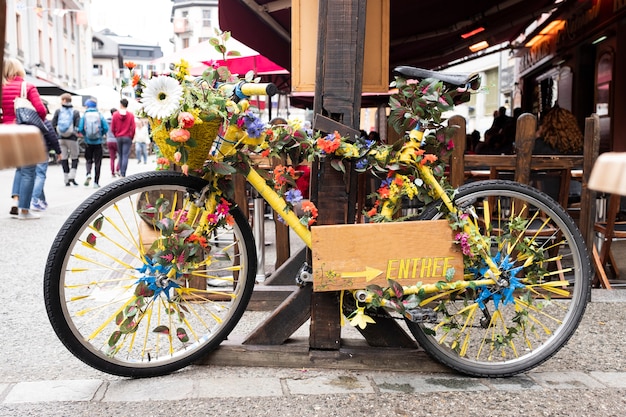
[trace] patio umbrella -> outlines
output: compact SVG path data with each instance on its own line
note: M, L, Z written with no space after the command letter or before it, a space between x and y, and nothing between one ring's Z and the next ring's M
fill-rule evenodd
M218 60L219 65L227 66L232 74L236 74L243 75L252 69L256 75L288 74L287 70L264 56L259 54L255 50L253 54L245 56L233 57L226 60Z
M206 67L216 62L220 65L227 65L232 73L242 75L252 69L257 75L272 74L288 74L287 70L271 61L254 50L234 39L227 41L227 50L239 52L240 56L236 56L230 57L224 60L222 54L218 53L208 40L173 53L169 55L161 57L152 61L153 64L162 66L162 71L167 72L170 64L179 62L182 58L190 64L190 71L192 75L200 75Z

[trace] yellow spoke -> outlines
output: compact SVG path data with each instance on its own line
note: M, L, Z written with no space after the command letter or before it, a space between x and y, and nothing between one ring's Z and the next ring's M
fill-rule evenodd
M136 300L136 296L133 296L124 304L111 315L97 328L87 337L87 340L92 340L109 324L114 320L117 315Z
M561 320L537 308L533 305L528 304L521 300L522 299L517 298L514 302L517 304L518 303L524 307L537 313L551 320L560 325L562 322Z
M102 267L103 268L107 269L116 270L115 269L107 265L86 256L77 253L73 253L72 256L76 258ZM98 252L104 255L118 263L128 269L136 269L131 265L127 263L116 257L112 256L105 252L95 248L90 245L88 245Z

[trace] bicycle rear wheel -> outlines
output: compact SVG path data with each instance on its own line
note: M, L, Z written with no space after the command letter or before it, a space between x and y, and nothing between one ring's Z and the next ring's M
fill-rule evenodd
M442 293L421 306L437 313L437 322L406 323L418 342L433 358L462 373L483 377L504 377L526 371L542 363L554 355L574 333L584 313L590 294L591 268L587 250L582 237L573 220L557 202L532 187L509 181L494 180L472 183L459 188L455 204L475 219L483 235L489 237L491 257L500 267L504 280L498 285L470 288ZM465 279L479 279L482 272L469 267L466 261ZM435 205L426 209L423 218L434 219L442 216ZM529 247L535 256L529 257Z
M167 374L190 364L214 349L227 337L243 314L253 290L257 264L255 246L249 224L238 208L230 208L235 224L216 230L209 242L209 254L203 254L203 260L210 256L210 262L202 262L197 269L176 278L168 278L163 269L149 263L152 243L163 237L161 231L141 210L153 205L158 198L168 198L181 208L187 208L207 183L202 179L171 172L147 172L122 179L98 191L75 210L64 224L54 241L46 265L44 280L44 296L49 319L58 337L75 356L96 369L119 376L144 377Z

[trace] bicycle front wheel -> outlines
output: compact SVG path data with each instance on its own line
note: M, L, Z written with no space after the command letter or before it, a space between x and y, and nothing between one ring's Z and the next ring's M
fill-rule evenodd
M437 313L437 319L432 322L407 322L408 327L418 342L432 357L452 368L466 374L483 377L504 377L526 371L542 363L554 355L574 333L582 317L590 294L591 266L584 241L573 220L557 202L532 187L509 181L494 180L473 183L460 187L454 201L457 206L471 217L487 240L491 258L499 266L502 276L497 285L472 287L444 292L429 300L427 305L421 306ZM466 259L465 279L480 279L487 268L477 267ZM434 205L425 210L424 217L429 220L443 216Z
M156 200L166 198L183 211L190 206L206 183L202 178L184 176L173 172L148 172L121 179L98 191L74 211L65 223L55 239L47 261L44 280L44 296L49 319L58 337L76 357L98 370L119 376L142 377L163 375L189 365L217 347L228 335L242 316L253 290L257 264L255 246L249 224L239 209L230 208L235 221L232 225L215 229L197 269L180 276L167 275L162 267L150 263L152 249L163 236L160 228L145 215L145 207L155 207Z

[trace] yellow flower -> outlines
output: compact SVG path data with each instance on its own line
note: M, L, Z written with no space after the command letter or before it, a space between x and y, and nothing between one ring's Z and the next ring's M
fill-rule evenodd
M367 325L369 323L375 324L375 321L371 317L366 315L364 311L364 307L358 307L356 311L352 314L352 318L350 320L350 324L355 327L357 326L363 330Z
M382 164L386 163L388 155L389 155L389 151L387 148L383 148L385 149L373 150L369 153L374 156L377 161Z
M240 113L240 109L238 105L232 100L227 100L225 105L228 112L235 114L239 114Z
M299 130L302 128L302 124L303 124L302 120L298 118L290 118L288 121L288 126L295 131Z
M424 133L422 131L415 129L414 129L409 132L409 136L410 138L419 142L421 142Z

